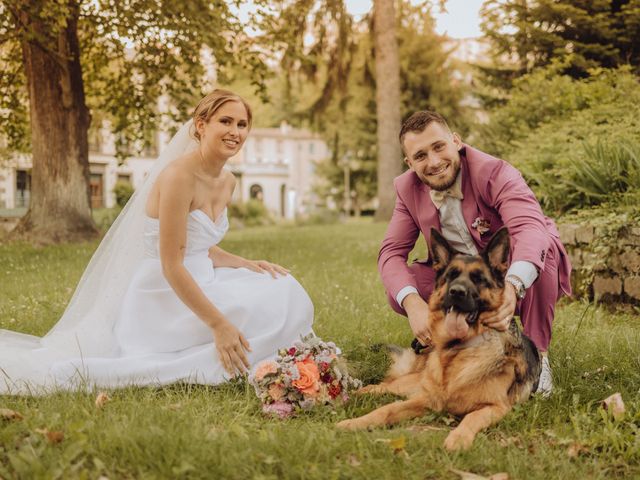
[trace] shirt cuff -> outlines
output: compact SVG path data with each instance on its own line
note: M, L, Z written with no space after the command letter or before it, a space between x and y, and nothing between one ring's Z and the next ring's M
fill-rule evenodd
M520 260L521 261L516 261L511 264L505 276L513 275L521 279L524 285L525 289L531 286L538 276L538 271L534 264L528 261Z
M400 290L396 296L396 300L399 306L402 307L402 303L403 301L409 294L414 293L418 293L417 289L414 287L409 285L404 287Z

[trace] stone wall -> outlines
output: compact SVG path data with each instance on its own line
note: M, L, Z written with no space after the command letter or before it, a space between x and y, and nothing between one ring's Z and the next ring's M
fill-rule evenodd
M628 303L640 306L640 225L622 225L617 228L592 226L588 223L559 224L561 238L568 252L573 266L572 285L576 296L611 303Z

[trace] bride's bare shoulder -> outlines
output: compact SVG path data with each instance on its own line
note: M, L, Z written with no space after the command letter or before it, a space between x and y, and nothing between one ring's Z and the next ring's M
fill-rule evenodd
M237 182L236 177L230 170L224 170L225 174L225 184L231 188L232 189L236 188L235 187Z
M161 171L158 177L158 186L161 187L166 184L175 185L180 185L181 187L192 186L196 180L194 169L188 154L173 161Z

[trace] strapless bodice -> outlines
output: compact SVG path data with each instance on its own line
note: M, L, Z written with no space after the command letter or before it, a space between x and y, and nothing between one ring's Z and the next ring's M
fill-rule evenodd
M219 243L227 232L229 225L226 207L215 222L205 213L201 210L197 209L190 212L188 216L187 225L187 242L186 246L185 257L197 255L207 255L209 248ZM145 256L152 258L159 258L159 219L146 216L145 218L144 235L144 242Z

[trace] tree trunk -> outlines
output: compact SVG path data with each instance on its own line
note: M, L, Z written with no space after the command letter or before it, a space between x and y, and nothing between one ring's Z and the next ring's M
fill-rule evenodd
M65 25L52 34L52 22L29 13L28 7L18 11L20 22L24 29L22 43L23 61L28 85L30 108L30 121L32 136L32 190L28 212L11 233L12 238L20 238L41 243L53 243L84 240L94 237L99 234L91 215L89 183L88 143L88 131L90 117L85 101L80 61L80 51L77 33L78 5L71 1Z
M402 154L398 139L401 123L400 74L398 47L395 32L395 17L394 0L374 0L374 28L375 50L376 89L377 139L378 152L377 191L379 205L374 218L378 221L386 221L390 219L393 211L395 200L395 192L393 188L393 179L402 173Z

